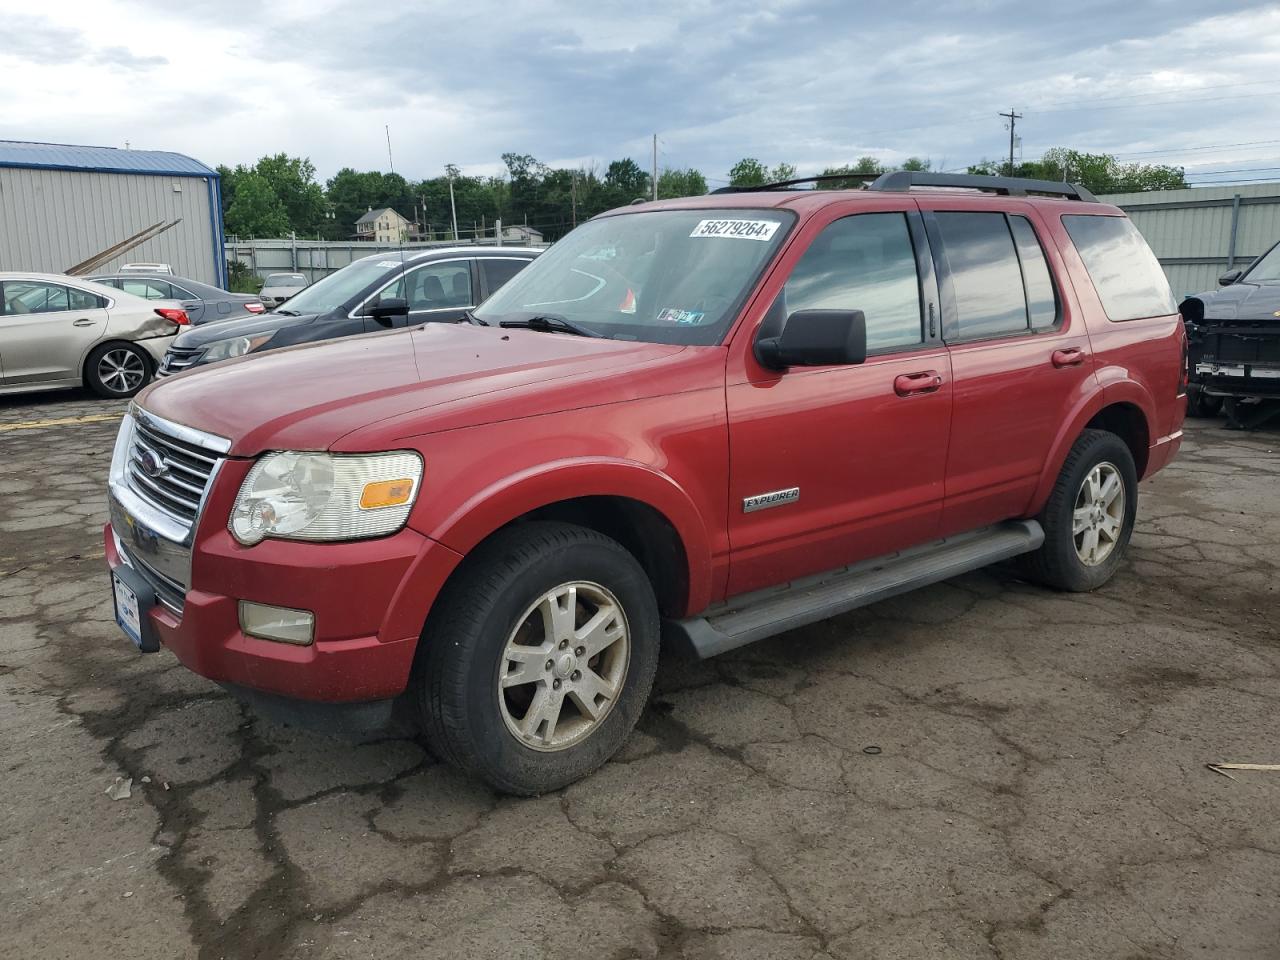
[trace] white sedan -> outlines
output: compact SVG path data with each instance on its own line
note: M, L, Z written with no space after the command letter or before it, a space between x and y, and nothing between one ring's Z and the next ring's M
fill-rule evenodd
M131 397L150 381L174 336L189 324L189 318L178 301L148 300L99 283L63 275L0 271L0 394L84 386L103 397L116 399Z

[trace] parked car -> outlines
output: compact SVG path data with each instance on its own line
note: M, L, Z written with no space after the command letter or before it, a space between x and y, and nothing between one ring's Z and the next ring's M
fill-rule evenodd
M119 269L117 273L128 274L155 275L173 275L173 270L171 265L165 263L145 262L123 264Z
M464 248L440 248L404 256L380 254L358 260L313 284L283 307L257 318L225 321L190 330L172 344L160 370L161 377L217 361L292 345L429 322L456 322L530 262L540 252L526 248L468 247Z
M1118 570L1135 522L1139 480L1165 467L1181 445L1185 332L1160 266L1124 213L1065 183L895 172L862 191L744 191L639 205L604 214L571 232L461 323L320 344L224 365L217 375L167 379L140 395L120 430L111 470L106 548L120 625L143 651L166 646L187 666L272 709L323 712L353 726L389 716L394 698L413 708L436 754L509 793L542 794L585 775L616 752L642 712L655 674L661 632L706 657L998 561L1018 557L1026 575L1059 590L1095 590Z
M117 275L91 278L96 282L111 286L144 299L180 301L193 326L217 320L237 318L262 314L266 309L260 298L254 295L229 292L188 278L138 275Z
M149 382L176 332L190 322L180 303L170 300L147 300L95 282L71 276L18 272L0 272L0 394L85 386L104 398L129 398Z
M308 286L308 282L303 274L291 273L276 273L267 276L258 295L268 307L278 307L290 299Z
M1189 340L1189 412L1192 416L1213 417L1225 406L1229 426L1240 428L1257 426L1280 413L1280 242L1243 270L1234 270L1219 278L1221 289L1190 296L1179 307L1186 323Z

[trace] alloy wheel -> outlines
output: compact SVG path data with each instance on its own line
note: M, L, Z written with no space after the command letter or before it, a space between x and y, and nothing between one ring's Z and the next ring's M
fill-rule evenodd
M1117 547L1124 527L1126 503L1123 480L1117 467L1105 461L1094 466L1086 476L1077 494L1073 514L1073 537L1078 558L1087 566L1096 566L1104 563Z
M114 392L122 394L132 392L141 386L146 376L146 369L144 361L136 352L123 348L119 348L105 353L99 360L97 374L102 384Z

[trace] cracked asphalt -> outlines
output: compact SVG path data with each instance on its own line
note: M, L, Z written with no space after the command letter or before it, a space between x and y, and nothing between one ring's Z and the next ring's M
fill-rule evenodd
M69 393L0 400L0 956L29 958L628 958L1191 958L1280 958L1280 773L1214 774L1208 761L1280 763L1280 431L1241 434L1192 420L1180 460L1142 487L1137 530L1123 573L1097 594L1065 596L1020 583L1010 571L980 572L703 663L665 657L653 704L621 755L592 777L559 793L527 801L498 797L437 763L410 739L355 746L262 722L166 653L139 657L114 625L101 544L105 474L120 406ZM117 777L133 777L132 797L114 802L104 793Z

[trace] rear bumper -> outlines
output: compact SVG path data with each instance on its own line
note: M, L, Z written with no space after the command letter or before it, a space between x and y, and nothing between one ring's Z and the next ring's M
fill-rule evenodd
M374 540L327 544L266 541L252 548L241 548L224 530L199 538L192 559L192 586L186 591L180 613L159 604L146 613L161 644L171 650L186 667L209 679L264 694L303 701L341 703L391 699L405 690L426 612L461 557L447 548L407 529L391 537ZM315 641L302 646L248 636L239 628L240 599L313 611L315 615ZM109 523L103 531L107 564L113 569L125 562Z

